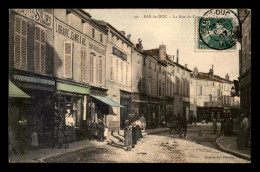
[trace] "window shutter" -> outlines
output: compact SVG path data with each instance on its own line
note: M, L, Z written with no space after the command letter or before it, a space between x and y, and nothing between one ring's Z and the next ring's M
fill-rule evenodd
M64 59L65 63L64 67L65 77L72 78L72 44L68 42L65 42L65 50Z
M41 42L40 40L41 44L41 59L40 57L41 65L41 72L44 73L45 73L46 69L45 71L46 65L46 59L45 55L46 51L46 31L43 29L41 29Z
M35 71L38 71L39 73L40 69L40 28L36 26L35 29L35 51L34 49L35 53L34 58L34 63Z
M14 37L14 66L18 68L22 68L26 69L27 67L27 24L26 20L23 19L18 16L15 16L14 29L15 30Z
M99 84L102 84L102 64L103 66L102 62L102 58L100 58L99 61Z

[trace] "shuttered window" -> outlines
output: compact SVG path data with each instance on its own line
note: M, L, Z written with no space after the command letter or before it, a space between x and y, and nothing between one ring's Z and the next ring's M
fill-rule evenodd
M102 79L103 65L103 60L101 56L98 61L98 80L99 82L97 83L102 84Z
M27 21L19 16L15 16L14 29L14 65L16 68L27 69Z
M111 75L111 80L114 80L114 67L113 64L114 66L113 60L114 62L114 58L111 54L111 70L110 77Z
M94 83L94 79L95 65L94 60L95 62L95 54L91 53L90 56L90 82L93 83Z
M86 63L86 53L85 49L81 49L81 80L84 82L86 82L86 66L87 68Z
M126 85L128 85L128 64L126 64Z
M40 26L36 25L35 28L35 33L34 50L34 68L36 72L38 72L45 73L46 71L46 30Z
M73 46L71 42L65 42L64 47L64 76L67 78L72 78L72 54Z
M123 65L123 61L121 61L121 82L123 85L123 76L124 72Z

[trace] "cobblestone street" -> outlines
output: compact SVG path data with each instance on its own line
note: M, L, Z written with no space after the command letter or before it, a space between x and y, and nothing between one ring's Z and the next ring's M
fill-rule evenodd
M138 142L135 148L130 151L126 151L122 141L117 143L110 144L100 147L91 147L70 153L52 157L44 160L45 162L64 163L62 162L81 163L92 163L96 162L105 163L249 163L250 161L245 160L229 154L220 151L214 148L214 145L210 145L211 140L214 140L217 136L212 135L211 138L206 136L211 134L209 130L210 125L203 126L196 126L203 129L204 133L201 137L199 145L199 139L197 139L198 144L194 140L196 132L192 132L196 127L190 127L188 131L188 137L181 139L176 135L170 135L168 131L156 133L149 135L147 135ZM210 140L203 143L201 140Z

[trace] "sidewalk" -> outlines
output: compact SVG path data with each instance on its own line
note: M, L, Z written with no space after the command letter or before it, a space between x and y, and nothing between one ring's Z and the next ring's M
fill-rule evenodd
M54 148L48 147L50 148L42 148L36 151L30 151L20 157L19 155L16 155L9 157L9 162L12 163L38 163L43 162L44 159L54 156L76 151L82 149L92 147L101 147L107 144L111 144L121 142L125 141L124 140L124 130L120 130L120 133L114 132L113 136L109 134L107 138L104 142L94 141L89 141L88 139L80 141L78 141L70 143L69 148L67 149L61 148L63 149ZM155 129L147 129L143 135L144 136L148 134L169 130L168 128L157 128Z
M219 137L216 141L217 144L221 150L229 153L242 158L249 160L251 160L251 154L250 150L247 149L243 150L238 150L236 146L236 136L232 136L228 137L223 135Z

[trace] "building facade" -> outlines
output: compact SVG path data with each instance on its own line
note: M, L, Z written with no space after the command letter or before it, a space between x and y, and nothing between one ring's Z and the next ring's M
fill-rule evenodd
M9 132L12 132L15 137L13 141L19 146L24 147L19 150L28 150L29 146L30 134L34 131L38 132L39 147L49 146L53 141L54 117L54 102L53 95L55 94L56 82L53 76L53 69L52 65L53 59L53 9L10 9L9 12L9 98L8 107L9 127Z
M69 126L72 128L71 133L71 140L85 138L88 132L90 122L97 122L98 118L105 117L104 114L108 114L108 105L99 100L97 96L105 97L107 92L105 78L106 43L107 35L107 31L95 23L87 12L79 9L54 9L54 47L55 51L54 56L54 73L57 83L56 99L57 103L57 114L59 117L59 124L57 124L56 128L64 128L64 126Z
M249 119L250 127L251 125L251 10L245 9L239 9L238 12L239 17L240 21L242 24L242 36L240 41L241 45L240 55L239 62L239 87L241 102L241 112L245 114Z

